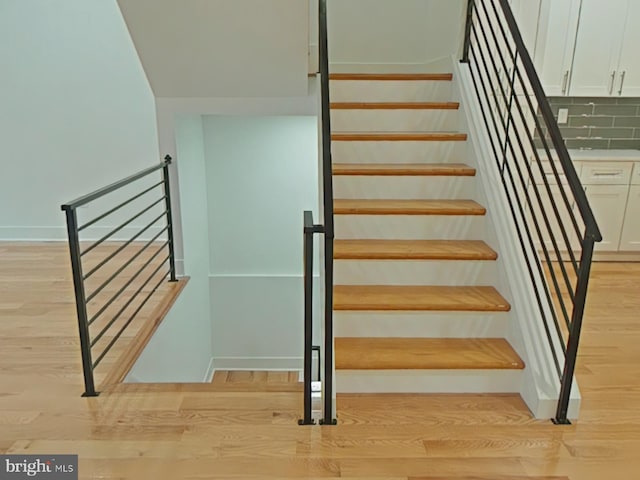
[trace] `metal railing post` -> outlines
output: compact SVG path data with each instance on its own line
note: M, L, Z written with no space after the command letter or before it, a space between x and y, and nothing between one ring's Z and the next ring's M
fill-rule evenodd
M312 377L313 321L313 274L314 228L312 216L312 212L306 210L304 213L303 247L304 251L304 367L304 405L303 418L298 421L299 425L314 425L315 422L312 417Z
M469 51L471 35L471 28L473 19L474 1L476 0L468 0L467 9L465 29L465 34L463 48L463 52L461 62L464 63L469 63Z
M80 248L78 230L77 213L75 208L63 208L66 215L67 229L75 295L78 322L85 388L84 397L94 397L99 395L95 389L91 348L91 343L89 331L87 309L81 261L80 256Z
M319 0L319 65L321 85L322 114L323 178L324 225L325 231L324 239L325 289L325 364L325 373L323 381L324 406L323 419L319 422L324 425L334 425L338 422L333 417L333 259L334 225L331 141L331 129L330 106L328 47L327 11L326 0Z
M570 328L564 368L561 383L561 387L556 416L553 420L554 424L567 425L571 423L567 418L571 391L576 362L583 319L593 254L594 248L594 237L586 234L580 262L580 271L577 284Z
M171 196L170 191L170 185L169 166L172 160L171 156L167 155L165 157L166 164L163 167L163 177L166 209L168 245L169 250L170 278L170 282L176 282L175 254L174 243Z

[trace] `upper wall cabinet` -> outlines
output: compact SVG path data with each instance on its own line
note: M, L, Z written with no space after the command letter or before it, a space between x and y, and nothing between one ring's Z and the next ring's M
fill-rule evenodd
M614 93L623 96L640 96L640 57L638 53L638 48L640 44L640 1L636 0L630 0L628 3L628 8L621 52L617 73L617 81Z
M640 94L640 59L637 55L637 46L640 41L640 31L636 28L640 21L640 1L632 0L544 0L541 17L541 33L538 43L536 62L541 79L547 95L554 96L564 95L579 96L631 96Z
M552 96L567 95L573 59L581 0L543 0L540 17L540 33L536 50L535 62L543 85L547 95Z
M613 95L616 87L617 74L627 9L628 0L582 0L577 34L573 67L570 82L570 94L580 96L606 96Z

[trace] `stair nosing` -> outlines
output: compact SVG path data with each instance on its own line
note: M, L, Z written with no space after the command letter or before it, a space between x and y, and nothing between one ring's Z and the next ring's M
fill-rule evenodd
M472 338L421 338L415 337L401 338L379 337L336 337L336 370L343 371L396 371L491 370L501 371L520 370L525 369L525 363L512 346L505 338L488 338L484 339ZM441 357L433 357L430 353L443 347L446 343L450 343L464 353L481 353L484 358L465 358L454 360L455 356L443 361ZM343 360L342 353L359 341L360 345L355 345L357 352L364 348L372 354L367 356L363 355L352 358L348 357ZM382 355L375 355L375 348L379 348ZM420 352L416 355L416 346L420 346ZM396 358L392 358L394 353L398 354ZM483 344L488 348L486 352ZM495 355L497 349L499 354Z
M460 102L332 102L329 107L333 110L459 110L460 106Z
M421 215L444 216L486 216L486 208L472 200L423 200L419 201L407 200L386 200L388 202L396 202L395 206L384 206L385 200L375 200L359 199L356 200L334 199L334 215ZM461 202L469 202L474 204L469 207L454 207ZM353 202L353 205L341 205L341 202ZM370 204L368 205L362 204L358 205L354 202L362 202ZM423 203L422 207L416 206L416 202ZM434 203L432 207L427 206L430 203ZM407 205L402 207L402 203ZM436 204L440 204L439 208Z
M467 133L453 132L333 132L331 135L331 141L422 141L466 141L468 137Z
M468 165L459 163L417 164L379 164L349 163L333 163L333 176L439 176L462 177L471 177L476 176L477 172L475 168ZM427 168L431 166L439 168Z
M459 286L436 286L364 285L334 285L334 311L418 311L467 312L471 311L484 312L511 312L511 304L492 286L463 285ZM426 294L444 296L445 294L457 299L439 303L423 303L407 301L418 295L423 299ZM354 302L346 297L350 295L377 295L378 303L370 301L362 302ZM471 294L469 293L493 296L493 299L468 302L459 300ZM380 300L382 295L386 295L384 301Z
M471 242L463 240L429 241L413 240L364 240L335 240L334 245L334 260L440 260L463 261L497 261L498 253L483 241L475 241ZM391 246L399 244L421 246L431 243L435 246L442 244L459 245L458 253L453 247L453 252L436 251L428 252L428 249L418 249L414 252L390 251L385 252L380 246L386 244ZM486 247L483 252L471 252L462 248L463 243ZM359 252L349 251L342 253L342 248L350 245L359 245L364 248ZM367 242L377 246L378 250L374 247L367 250Z
M340 81L453 81L453 73L333 73L329 75L329 80Z

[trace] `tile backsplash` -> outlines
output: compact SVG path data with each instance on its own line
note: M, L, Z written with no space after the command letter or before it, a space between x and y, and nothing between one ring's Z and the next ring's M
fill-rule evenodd
M550 97L549 101L556 119L560 108L568 108L568 124L561 124L560 128L568 149L610 149L614 150L627 149L640 149L640 98L620 98Z

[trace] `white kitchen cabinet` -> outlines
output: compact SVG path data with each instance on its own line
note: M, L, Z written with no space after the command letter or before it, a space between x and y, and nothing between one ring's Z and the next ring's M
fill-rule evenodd
M614 92L628 4L628 0L582 0L573 66L570 81L570 94L580 96L609 96Z
M568 94L568 90L574 52L581 0L545 0L541 3L539 34L537 39L534 59L536 67L547 96L558 96Z
M617 70L616 85L614 88L614 95L623 96L640 96L640 57L638 54L638 47L640 44L640 28L638 28L640 23L640 1L636 0L630 0L627 14L621 53L619 63Z
M640 0L543 0L540 23L541 33L537 43L536 66L547 96L640 96L640 56L636 53L640 42Z
M628 198L619 249L621 251L640 251L640 185L632 185L630 188Z
M629 189L628 185L586 185L585 191L603 238L602 242L596 244L595 251L611 252L618 251L619 248Z
M533 59L536 49L536 44L538 35L541 4L541 0L510 0L510 5L522 35L526 47Z

